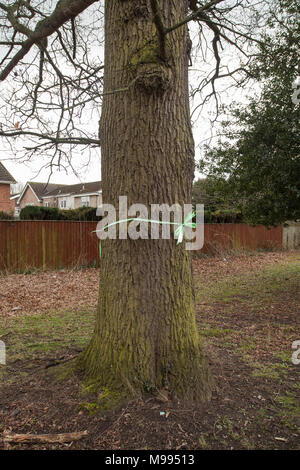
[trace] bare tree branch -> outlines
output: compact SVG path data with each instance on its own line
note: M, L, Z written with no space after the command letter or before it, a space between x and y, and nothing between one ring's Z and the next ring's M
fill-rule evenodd
M226 0L212 0L212 1L200 7L195 11L187 17L178 23L170 27L165 29L165 34L167 34L184 25L188 23L193 20L197 19L197 18L199 14L224 1Z
M38 22L34 31L30 30L19 22L14 15L15 5L11 6L6 6L0 2L0 8L7 12L8 18L15 30L23 34L29 38L25 41L24 41L21 48L5 68L0 75L0 81L4 80L29 51L34 44L40 45L42 40L53 34L55 32L66 22L74 18L88 7L99 0L59 0L56 7L51 15Z
M33 136L51 143L58 144L68 144L73 145L71 144L82 145L94 145L99 146L100 142L98 139L94 139L81 137L73 137L63 138L55 137L48 135L36 132L30 131L23 131L21 130L9 132L4 132L0 129L0 136L8 137L29 136Z
M154 22L157 30L159 42L159 47L161 59L164 60L166 59L165 35L165 27L164 27L162 19L157 0L150 0L151 10L152 8Z

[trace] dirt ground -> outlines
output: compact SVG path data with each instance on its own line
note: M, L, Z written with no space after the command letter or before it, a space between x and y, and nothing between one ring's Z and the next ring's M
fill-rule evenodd
M194 266L198 324L215 383L211 403L199 404L172 401L146 394L117 411L104 413L91 406L82 395L81 384L76 376L62 382L53 381L53 373L55 361L67 361L84 348L92 332L97 298L98 270L66 271L0 276L0 340L5 342L7 349L7 365L0 367L0 449L144 449L149 450L168 449L183 450L206 449L300 449L300 366L292 363L292 342L300 339L300 251L289 253L258 253L250 255L194 259ZM4 432L33 434L84 431L88 434L82 440L65 444L6 444L1 439Z

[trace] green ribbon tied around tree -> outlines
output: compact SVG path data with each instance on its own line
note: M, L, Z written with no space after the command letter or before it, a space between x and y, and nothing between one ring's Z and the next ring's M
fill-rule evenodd
M165 221L161 221L150 219L137 218L133 218L123 219L109 224L105 226L100 230L96 230L91 233L97 233L106 229L113 226L123 223L135 221L138 222L154 223L164 225L178 225L174 233L174 234L177 239L177 245L183 242L184 232L185 227L196 228L196 223L192 222L193 217L195 217L195 212L190 212L182 223L173 222ZM102 253L101 239L99 242L99 254L101 259Z

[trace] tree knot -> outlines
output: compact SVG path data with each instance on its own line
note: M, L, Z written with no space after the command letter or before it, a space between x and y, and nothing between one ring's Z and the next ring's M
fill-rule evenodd
M161 64L153 64L141 64L137 67L136 72L136 77L132 83L133 86L149 93L156 91L163 93L170 87L170 83L172 79L172 72L171 68Z
M150 93L157 89L162 93L166 91L169 87L172 79L172 69L169 63L161 58L159 54L159 49L157 40L151 40L132 55L130 63L133 71L134 77L132 83L132 85Z

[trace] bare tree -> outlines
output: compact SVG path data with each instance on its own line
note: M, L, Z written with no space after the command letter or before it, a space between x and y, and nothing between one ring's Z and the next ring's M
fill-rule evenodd
M146 204L183 204L191 201L191 190L194 172L194 143L191 128L189 101L188 68L194 58L211 64L212 70L202 76L192 92L202 94L201 104L211 97L215 99L218 109L218 81L232 77L235 84L243 84L251 75L249 67L255 44L259 43L258 29L263 18L258 12L268 2L241 0L214 0L210 1L180 0L106 0L104 13L103 2L94 0L60 0L44 2L37 0L18 0L0 4L2 37L0 44L6 50L1 62L0 79L7 82L0 135L7 139L24 138L32 140L32 145L25 145L29 156L39 151L49 152L50 166L72 164L71 156L74 146L101 146L102 162L103 199L118 208L118 195L127 195L129 205L136 202ZM165 388L173 395L195 399L206 399L210 396L211 384L196 325L191 259L183 244L175 246L175 240L110 240L104 242L98 310L95 332L87 349L77 362L88 377L123 395ZM93 128L80 126L86 115L101 110L99 130L97 115L90 119ZM105 23L104 32L105 55L103 64L96 50L102 40L103 18ZM222 53L229 50L235 51L234 68L228 61L222 62ZM198 31L194 50L188 28Z

